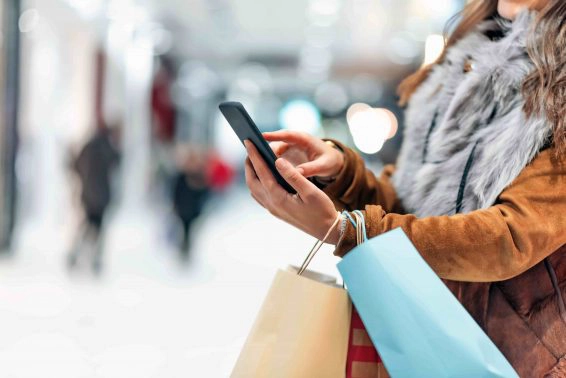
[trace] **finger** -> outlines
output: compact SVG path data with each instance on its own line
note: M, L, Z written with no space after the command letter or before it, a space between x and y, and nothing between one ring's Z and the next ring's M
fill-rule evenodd
M285 130L280 131L263 133L264 138L268 141L280 141L301 146L306 147L311 145L311 140L313 137L306 133L299 132L295 131Z
M254 188L250 189L250 193L253 199L261 206L267 210L272 214L279 217L279 214L276 206L269 206L274 201L269 201L268 195L265 189L258 179L254 172L252 164L249 158L247 158L245 172L246 170L246 183L250 182L252 183L247 185ZM280 201L284 200L284 197L278 198Z
M258 203L264 207L264 200L265 190L257 177L249 158L247 158L245 164L245 175L246 183L249 189L252 196Z
M266 207L262 201L253 193L251 191L251 195L254 200L261 206L264 208L266 208Z
M271 148L277 157L281 156L288 150L290 146L288 143L282 142L271 142L269 144Z
M324 161L321 160L323 159L317 159L312 161L301 164L296 167L302 174L302 175L306 177L319 176L323 175L324 165Z
M258 180L258 179L257 175L249 158L248 156L245 161L245 174L246 182L247 184L252 183L253 183Z
M293 165L283 158L279 158L276 162L276 166L281 175L297 192L300 197L304 201L310 197L314 193L318 190L315 185L302 175Z
M267 191L269 196L280 196L281 192L286 193L282 187L277 183L272 173L254 145L250 142L246 140L245 145L247 149L252 166L260 182Z

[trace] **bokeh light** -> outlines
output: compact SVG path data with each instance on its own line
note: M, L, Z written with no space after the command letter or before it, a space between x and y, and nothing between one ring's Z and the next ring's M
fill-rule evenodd
M425 45L425 57L423 63L424 66L434 63L438 59L442 53L444 49L445 45L445 41L443 36L439 34L432 34L427 37Z
M421 51L421 44L416 40L412 34L406 32L402 32L392 37L389 41L387 48L387 56L392 62L401 65L409 65L418 57Z
M27 33L31 32L38 26L40 19L39 14L37 10L33 8L24 11L20 16L18 24L19 28L22 33Z
M282 128L291 130L302 131L312 134L316 134L319 130L321 126L320 114L318 110L311 102L305 100L297 99L291 101L284 105L280 112L280 123Z
M397 118L394 113L389 110L385 108L381 109L386 112L390 120L390 131L388 135L387 139L389 139L393 138L396 134L398 130L398 122Z
M357 148L364 153L369 154L374 154L380 151L391 132L392 126L391 116L385 109L375 109L369 108L354 113L350 118L348 123L352 137Z
M335 82L327 82L318 86L315 92L314 96L316 104L321 110L330 114L337 114L343 111L347 105L348 101L348 96L343 86Z
M347 122L350 124L354 115L360 112L366 111L367 110L371 108L368 104L362 103L355 103L350 106L347 111Z

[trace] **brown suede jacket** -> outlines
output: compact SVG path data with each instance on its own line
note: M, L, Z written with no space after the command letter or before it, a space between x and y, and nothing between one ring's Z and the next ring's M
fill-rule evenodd
M512 184L500 194L497 203L490 208L457 215L420 218L405 213L391 181L394 166L386 166L379 179L368 169L358 154L338 142L334 141L345 153L345 164L335 181L324 189L340 210L364 209L368 237L373 237L398 227L402 228L434 271L439 275L506 356L522 377L566 377L566 310L563 305L566 298L566 159L557 159L553 148L542 151L522 172ZM342 257L356 245L356 232L348 222L347 227L334 253Z

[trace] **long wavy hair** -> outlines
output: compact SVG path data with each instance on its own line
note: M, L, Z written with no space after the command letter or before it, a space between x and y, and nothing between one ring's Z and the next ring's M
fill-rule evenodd
M553 143L558 149L559 154L566 150L566 0L549 0L547 5L539 11L536 22L529 33L527 40L527 52L535 67L533 71L527 76L522 84L522 91L525 101L523 109L527 117L536 116L545 116L552 125L553 129ZM472 0L460 14L461 18L459 23L447 39L444 51L436 61L430 65L423 67L408 77L399 85L398 90L401 105L406 105L411 96L418 87L428 76L434 65L442 63L445 57L446 50L475 28L478 23L497 15L497 6L498 0Z

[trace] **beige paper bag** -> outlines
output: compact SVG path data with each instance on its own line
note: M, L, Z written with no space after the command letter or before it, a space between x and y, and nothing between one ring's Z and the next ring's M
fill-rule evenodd
M318 282L309 272L299 276L296 272L279 270L276 275L239 357L231 376L237 378L344 378L351 314L351 305L347 292L334 284Z

